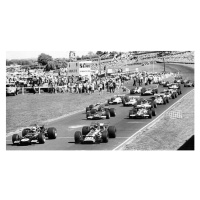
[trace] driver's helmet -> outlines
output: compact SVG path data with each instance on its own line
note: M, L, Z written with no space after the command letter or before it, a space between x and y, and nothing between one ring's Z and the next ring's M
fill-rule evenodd
M96 125L95 123L94 128L97 129L98 127L97 123Z
M34 133L36 131L36 127L32 127L32 129L31 129Z

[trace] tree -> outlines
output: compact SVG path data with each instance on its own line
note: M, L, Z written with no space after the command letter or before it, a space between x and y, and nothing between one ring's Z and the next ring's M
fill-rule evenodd
M53 58L50 56L46 54L43 53L39 55L38 58L38 63L44 66L45 65L47 65L49 61L53 61Z
M96 54L97 55L99 56L103 54L105 52L101 51L97 51Z
M46 71L55 70L56 69L56 65L54 61L48 61L48 62L45 68Z

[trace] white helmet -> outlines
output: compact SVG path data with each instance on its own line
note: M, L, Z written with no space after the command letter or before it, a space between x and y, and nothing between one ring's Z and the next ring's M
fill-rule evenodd
M32 127L32 131L36 131L36 127Z

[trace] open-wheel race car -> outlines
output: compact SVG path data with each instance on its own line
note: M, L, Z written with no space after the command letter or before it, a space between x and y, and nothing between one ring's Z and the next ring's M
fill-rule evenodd
M133 88L130 90L130 94L141 94L142 87L137 87Z
M141 90L141 96L148 95L155 95L153 94L158 93L158 86L154 88L149 87L151 88L149 88L143 87Z
M155 101L157 105L164 105L162 104L166 105L166 103L169 103L169 97L163 93L158 93L160 94L154 94L153 98L152 96L151 99Z
M194 82L190 81L192 80L188 80L184 83L184 87L194 87Z
M164 94L164 96L168 97L168 99L173 99L177 98L178 94L176 89L167 89L159 93Z
M126 95L124 94L120 95L113 95L115 96L110 99L108 99L108 104L118 104L122 103L122 98Z
M137 105L137 104L141 97L139 96L130 96L126 95L126 96L122 98L123 107L124 106L133 106Z
M160 85L162 85L164 87L168 87L171 83L168 81L161 81Z
M156 116L155 108L151 108L153 107L150 105L137 105L137 106L132 108L129 112L129 116L130 120L132 118L152 118L152 116Z
M175 92L175 90L178 95L182 94L181 85L180 83L174 83L172 84L169 86L168 85L168 89L172 89L170 90L173 91Z
M184 84L184 80L182 76L180 75L179 75L175 77L174 83L177 83Z
M90 105L90 106L86 108L86 118L89 119L110 119L110 117L114 117L116 116L116 112L115 108L110 108L108 104L98 104L94 105Z
M82 132L78 131L75 132L74 137L75 143L78 144L88 143L92 144L97 143L97 144L102 143L107 143L109 138L115 138L116 136L116 130L115 126L109 126L108 124L95 122L93 124L92 122L90 126L86 126L82 127Z
M43 126L33 125L33 126L23 129L21 137L19 134L13 134L12 137L12 141L14 145L30 145L34 143L34 144L38 143L40 144L44 144L46 140L46 138L51 139L56 139L57 135L57 129L53 127L45 128L43 124Z

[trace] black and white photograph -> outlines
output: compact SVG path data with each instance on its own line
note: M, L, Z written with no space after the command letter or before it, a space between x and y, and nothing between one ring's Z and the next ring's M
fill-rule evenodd
M0 198L4 200L130 200L199 200L200 196L198 183L200 179L200 139L199 135L200 125L199 99L200 53L199 4L197 0L186 1L176 0L161 1L107 0L96 1L92 0L49 0L17 0L1 0L0 5L1 32L0 43L0 93L1 97L0 110L1 115L0 154L1 161L0 170Z
M113 51L109 52L97 51L79 52L68 52L7 52L6 67L6 150L13 150L194 150L194 93L195 83L194 78L195 52L191 51L137 51L121 52Z

